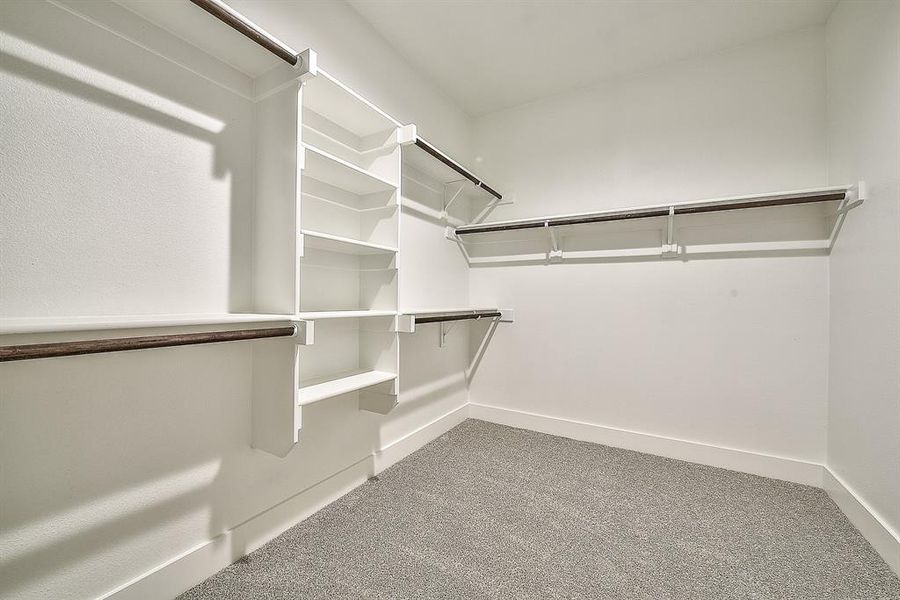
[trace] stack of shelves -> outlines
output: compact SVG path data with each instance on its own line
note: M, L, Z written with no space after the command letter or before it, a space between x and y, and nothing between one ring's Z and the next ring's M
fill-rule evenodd
M396 404L399 348L395 319L398 304L397 261L399 236L400 124L325 72L321 72L304 83L301 93L301 146L303 150L300 211L300 281L299 314L302 319L317 321L315 345L300 351L298 406L358 391L360 408L384 413Z
M299 345L290 365L278 372L269 364L256 366L268 375L264 388L254 390L254 446L283 456L298 439L302 409L309 404L356 392L362 409L381 413L389 411L398 401L399 343L396 322L398 302L397 262L400 220L399 197L402 136L409 133L399 123L331 76L313 66L301 78L258 101L258 199L255 266L260 305L288 311L306 326L308 345ZM315 65L314 56L307 56L303 64ZM283 363L286 357L268 358Z

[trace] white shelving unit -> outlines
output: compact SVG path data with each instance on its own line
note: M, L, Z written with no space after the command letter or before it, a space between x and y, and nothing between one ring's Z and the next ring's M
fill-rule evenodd
M298 314L301 319L316 323L315 344L300 350L297 371L297 411L304 405L354 393L361 409L384 414L398 402L399 340L396 328L400 218L399 201L400 194L401 144L407 141L410 131L332 76L320 70L304 81L298 95L300 120L298 145L302 150L298 212Z
M460 209L468 202L492 204L498 195L466 171L460 178L456 163L438 151L442 161L421 153L422 143L413 125L403 125L318 66L312 50L299 53L260 30L229 10L225 22L232 28L211 26L209 14L186 2L162 6L157 3L137 3L124 10L110 3L67 3L68 9L189 69L199 68L221 86L253 102L255 113L255 174L252 243L250 251L252 298L244 312L224 314L164 314L19 318L0 320L0 332L6 339L83 337L74 332L163 328L167 337L176 337L192 328L215 334L212 328L232 330L255 323L290 324L294 334L273 336L252 345L252 446L278 456L285 456L299 440L303 405L354 394L361 409L385 414L396 405L399 388L399 272L402 164L408 158L435 180L443 192L453 193L444 208Z

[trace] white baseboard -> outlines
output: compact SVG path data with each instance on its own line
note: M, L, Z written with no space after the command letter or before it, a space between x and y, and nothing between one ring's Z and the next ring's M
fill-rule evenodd
M302 521L363 483L371 476L382 471L465 420L468 415L468 405L463 405L425 425L351 465L227 531L179 555L102 596L100 600L158 600L162 598L173 598L281 534L285 530Z
M850 521L869 542L895 573L900 577L900 534L892 529L856 492L849 484L830 470L826 468L824 472L824 488L829 495Z
M704 443L627 430L515 410L473 403L469 405L469 417L524 429L687 461L818 487L822 487L822 475L824 467L820 464L789 458L718 446Z
M392 442L374 454L374 461L375 473L379 473L421 448L431 441L436 439L468 418L469 412L469 404L467 403L436 419L414 431Z

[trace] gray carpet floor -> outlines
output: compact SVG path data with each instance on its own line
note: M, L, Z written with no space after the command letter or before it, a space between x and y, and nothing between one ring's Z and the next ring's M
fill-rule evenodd
M380 475L181 596L184 600L231 599L517 599L814 599L857 600L900 599L900 581L821 489L486 423L470 419Z

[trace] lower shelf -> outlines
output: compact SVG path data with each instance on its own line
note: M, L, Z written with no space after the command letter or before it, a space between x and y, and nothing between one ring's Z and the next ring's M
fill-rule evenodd
M302 406L332 397L359 390L396 379L397 375L389 372L373 370L352 374L339 378L304 386L299 389L298 405Z

